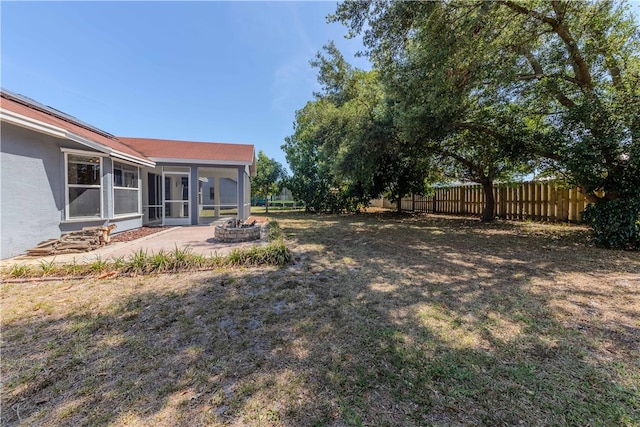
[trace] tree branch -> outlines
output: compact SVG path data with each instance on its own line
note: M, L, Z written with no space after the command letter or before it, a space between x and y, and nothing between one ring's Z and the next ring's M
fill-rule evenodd
M576 42L563 22L544 15L532 9L528 9L509 0L502 0L497 2L520 14L529 16L539 20L544 23L548 24L564 43L567 48L570 57L572 61L572 66L576 75L576 82L583 91L589 95L593 95L593 85L591 76L588 65L581 53ZM565 15L559 8L559 6L554 3L554 8L560 19Z
M463 130L468 130L481 133L492 137L496 139L500 140L504 139L504 136L498 132L494 131L494 130L481 125L476 123L460 122L456 122L452 123L452 127Z
M515 51L523 55L527 60L535 73L533 75L540 80L544 75L544 71L540 63L533 53L522 46L511 46ZM560 104L568 108L573 108L576 104L556 87L552 87L551 89ZM578 81L574 78L562 75L555 75L566 80L571 81L579 85Z
M502 1L497 1L497 3L502 4L522 15L527 15L537 19L552 26L553 27L558 25L558 23L555 19L546 16L534 10L525 8L525 7L508 0Z
M446 157L449 157L455 160L467 168L470 173L471 178L479 179L484 178L484 174L482 168L475 164L473 161L469 160L455 152L451 152L447 150L443 149L436 149L440 154Z
M518 80L522 80L526 81L530 80L541 79L544 77L550 78L561 79L573 83L578 84L577 79L563 74L547 74L549 75L541 74L525 74L514 77Z

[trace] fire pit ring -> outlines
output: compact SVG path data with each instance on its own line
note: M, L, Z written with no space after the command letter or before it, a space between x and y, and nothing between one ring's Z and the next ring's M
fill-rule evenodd
M261 226L255 223L248 224L244 224L241 222L236 220L232 220L223 225L216 225L214 229L214 237L218 240L225 243L243 242L256 240L260 240Z

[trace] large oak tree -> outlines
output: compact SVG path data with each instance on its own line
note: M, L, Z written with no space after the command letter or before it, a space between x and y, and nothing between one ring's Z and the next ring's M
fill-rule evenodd
M455 154L467 152L469 145L497 147L497 151L515 155L507 160L536 159L551 173L579 186L593 204L586 214L598 237L602 223L618 222L613 235L604 230L600 244L619 246L639 244L638 209L640 205L640 151L638 137L640 118L640 69L638 28L622 3L611 1L574 2L542 1L523 1L347 2L340 4L333 19L345 23L352 33L363 33L369 56L391 88L405 88L403 115L410 131L420 134L436 149L447 147ZM416 121L421 117L430 118L432 123Z

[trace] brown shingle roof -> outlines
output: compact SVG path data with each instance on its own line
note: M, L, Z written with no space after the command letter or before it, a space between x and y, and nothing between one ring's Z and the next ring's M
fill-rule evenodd
M167 159L173 159L201 161L218 161L228 164L240 164L251 165L254 161L254 146L247 144L236 144L209 142L182 141L158 139L118 137L119 140L148 157L156 160Z
M3 109L44 123L89 140L93 142L107 147L138 159L150 162L144 155L119 141L118 139L108 133L81 122L74 118L63 113L57 114L53 110L26 98L8 93L3 90L1 93L0 106Z
M63 137L77 136L132 157L132 160L140 160L144 163L153 164L153 159L160 160L168 159L210 163L220 162L222 164L237 165L251 165L251 176L255 175L255 169L254 146L247 144L237 144L184 141L142 138L120 138L96 128L62 112L41 104L29 98L2 89L0 103L2 109L54 127L68 133Z

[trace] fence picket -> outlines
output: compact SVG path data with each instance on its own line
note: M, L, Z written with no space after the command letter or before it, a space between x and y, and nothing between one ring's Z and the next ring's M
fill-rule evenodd
M534 182L521 183L517 185L498 184L493 187L495 202L494 215L504 219L519 220L532 219L537 221L570 222L580 221L582 212L588 203L584 195L577 187L569 189L565 188L559 188L556 182ZM443 187L436 188L432 196L413 195L402 199L401 204L403 210L407 211L464 215L481 215L485 200L483 188L479 185L459 185L461 186Z

